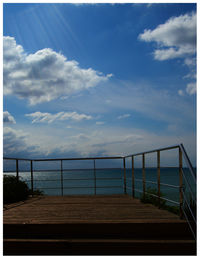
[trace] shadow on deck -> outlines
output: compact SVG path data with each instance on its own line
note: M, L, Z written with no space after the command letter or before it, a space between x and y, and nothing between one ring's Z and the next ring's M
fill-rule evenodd
M97 196L46 196L38 198L33 198L21 203L6 206L4 212L4 255L196 255L196 244L191 235L188 225L184 220L180 220L178 216L167 211L159 209L150 204L143 204L138 199L134 199L127 195L114 195L110 196L101 195Z

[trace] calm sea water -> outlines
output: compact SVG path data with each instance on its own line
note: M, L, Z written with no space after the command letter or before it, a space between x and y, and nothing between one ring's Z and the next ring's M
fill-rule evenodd
M34 189L39 189L43 191L45 195L61 195L62 193L61 189L62 185L61 180L61 176L63 179L63 195L95 194L95 185L96 187L96 194L124 194L124 169L105 169L103 170L98 170L94 173L94 170L83 170L63 171L62 177L60 171L45 171L41 172L39 171L33 173L34 183ZM179 186L179 168L161 168L161 183L172 185ZM170 187L161 185L161 191L165 198L179 202L179 188ZM135 192L136 197L140 197L141 193L139 191L143 190L142 181L142 168L136 168L134 172L135 176L135 190L140 190ZM189 183L194 195L196 195L196 187L190 174L188 168L184 168L184 173L183 183L187 194L189 190L185 179L186 178ZM145 171L146 181L157 182L157 168L147 168ZM132 193L132 176L131 169L126 169L126 177L127 193L131 195ZM30 172L19 172L19 176L31 187L31 177ZM146 189L149 187L157 190L157 184L150 183L146 182ZM93 177L96 172L96 183ZM8 175L15 175L15 173L13 172Z

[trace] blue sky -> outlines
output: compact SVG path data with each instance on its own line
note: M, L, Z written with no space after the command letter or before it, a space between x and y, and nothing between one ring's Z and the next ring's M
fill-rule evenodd
M151 149L180 143L184 144L193 162L196 162L196 4L68 4L4 4L3 10L4 14L3 24L4 46L4 155L22 157L70 157L120 155L139 152Z

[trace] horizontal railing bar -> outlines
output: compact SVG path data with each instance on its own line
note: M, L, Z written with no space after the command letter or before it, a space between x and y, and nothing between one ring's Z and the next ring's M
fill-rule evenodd
M144 154L151 153L159 151L163 151L168 150L179 148L179 145L173 145L175 146L164 147L166 148L161 148L153 150L142 152L138 153L125 156L125 158L131 157L134 156L143 155Z
M179 186L171 185L170 184L160 183L160 185L166 186L174 188L179 188ZM157 184L157 182L147 180L144 182L149 183ZM134 179L137 181L141 181L142 183L142 179Z
M60 191L60 187L56 187L58 188L54 187L50 188L52 187L37 187L37 189L45 189L43 190L48 189L59 189ZM81 188L94 188L94 186L91 187L91 186L87 187L63 187L63 189L68 189ZM35 187L34 189L36 189Z
M144 193L147 194L148 194L154 197L159 198L166 201L174 203L179 205L179 203L175 201L162 197L157 196L157 195L146 192Z
M94 188L94 186L90 187L92 186L84 187L85 186L81 187L82 186L78 187L63 187L63 189L73 189L88 188ZM122 188L122 186L98 186L95 188ZM59 187L55 188L57 187L51 187L53 188L49 187L37 187L37 189L45 189L43 190L52 189L61 189Z
M181 188L178 186L169 184L161 183L159 184L165 186L166 186L174 188Z
M94 178L64 178L63 181L74 180L94 180Z
M177 166L160 166L161 169L166 169L164 168L169 169L179 169L179 167Z
M115 156L111 157L93 157L77 158L53 158L49 159L51 158L47 159L31 159L36 162L39 161L61 161L59 160L65 161L65 160L67 161L72 160L70 161L75 160L102 160L106 159L104 160L111 159L121 159L124 157L122 156Z
M8 171L3 171L3 173L16 173L16 169L15 171L10 171L12 170Z
M166 198L160 197L160 199L173 203L179 205L179 202L174 201Z
M158 184L157 182L146 180L145 182L147 183Z
M175 201L165 198L161 197L159 197L161 199L175 204L179 205L179 203ZM142 193L144 192L138 189L135 189L135 191ZM151 194L147 192L144 193L149 194L152 196L158 197L157 195Z
M65 171L92 171L95 169L91 168L85 169L86 168L82 169L81 168L79 169L65 169L61 170L64 172ZM41 169L37 169L33 171L36 172L43 172L48 171L46 172L56 171L60 171L60 169L43 169L39 170ZM122 168L94 168L97 170L122 170Z
M122 180L122 177L118 178L98 178L98 177L95 179L100 180Z
M47 181L47 182L50 181L60 181L60 179L38 179L40 180L34 179L34 182ZM31 181L30 179L29 181Z
M42 170L38 169L34 169L33 172L53 172L51 171L55 172L54 171L56 172L60 172L62 170L58 169L40 169Z
M142 193L144 192L140 190L135 188L134 190L138 192Z
M96 186L96 188L122 188L122 186Z
M10 170L8 171L3 171L3 173L16 173L16 170ZM20 170L17 172L22 173L30 173L30 169L29 171L25 170Z
M20 160L27 161L31 161L33 159L20 158L13 158L7 157L3 157L3 159L8 160Z
M94 178L63 178L63 181L76 180L94 180ZM37 182L42 181L60 181L60 179L40 179L36 180L38 179L34 179L35 183L37 180ZM120 180L123 178L96 178L96 180ZM30 180L24 180L27 181L32 181Z

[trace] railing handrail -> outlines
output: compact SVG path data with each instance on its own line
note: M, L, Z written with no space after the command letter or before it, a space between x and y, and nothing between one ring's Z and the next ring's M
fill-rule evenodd
M94 160L103 159L101 160L108 159L122 159L125 157L123 156L113 156L109 157L110 156L106 157L89 157L73 158L47 158L35 159L19 158L3 157L3 159L8 160L19 160L36 161L59 161L64 160L62 161L67 160Z
M180 144L180 148L183 154L187 165L190 171L192 176L193 176L193 177L196 182L196 176L194 170L194 169L190 160L183 145L184 144Z
M165 147L160 148L146 151L132 154L130 155L126 155L125 158L131 157L134 156L143 155L144 154L151 153L159 151L163 151L177 148L181 145L178 144L176 145Z

